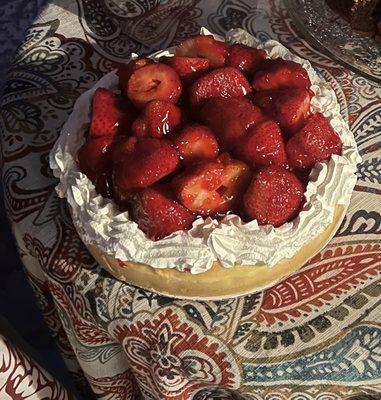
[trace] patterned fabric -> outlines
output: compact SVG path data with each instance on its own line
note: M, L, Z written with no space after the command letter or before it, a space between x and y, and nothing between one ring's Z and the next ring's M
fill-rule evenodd
M11 70L2 101L2 138L4 165L3 176L7 209L12 220L18 246L41 306L67 360L77 360L96 398L111 400L162 399L326 400L361 394L381 394L381 273L381 214L381 87L345 69L315 50L298 36L280 1L218 0L79 0L75 2L59 0L49 5L28 31ZM335 90L344 117L351 125L363 159L358 171L358 181L347 215L335 237L325 249L293 276L263 292L231 300L208 302L169 299L116 281L96 265L74 230L65 202L58 199L54 191L56 182L49 169L47 156L77 97L117 63L123 61L131 51L146 53L176 42L197 31L202 24L218 34L235 27L242 27L263 40L273 38L280 41L301 57L308 58Z
M14 345L13 341L0 333L0 352L1 356L0 367L0 390L1 398L5 400L27 399L34 400L44 399L55 400L68 400L73 399L62 385L58 382L46 371L37 364L26 354Z

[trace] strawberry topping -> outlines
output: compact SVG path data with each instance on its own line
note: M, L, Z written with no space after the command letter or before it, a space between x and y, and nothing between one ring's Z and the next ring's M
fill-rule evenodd
M212 131L207 127L200 125L189 125L183 129L180 133L174 140L176 146L184 163L189 164L195 161L206 159L213 159L217 157L219 150L217 141Z
M223 67L210 71L197 80L191 87L189 93L189 98L192 106L196 108L206 100L214 98L222 98L241 97L246 95L252 91L250 84L242 73L238 69L231 67Z
M254 177L249 187L244 196L244 207L247 214L251 219L256 219L260 225L264 225L269 224L277 227L294 218L298 213L303 201L304 188L302 184L295 174L278 166L271 166L263 169Z
M147 103L153 100L158 100L167 101L176 104L180 96L182 88L179 76L174 69L164 64L155 63L153 64L147 65L134 71L127 83L127 96L137 108L143 108Z
M304 168L311 167L318 162L329 159L334 154L340 154L342 149L342 143L340 138L323 115L320 113L315 113L310 118L305 126L295 134L293 136L287 143L286 149L291 165L295 167Z
M279 89L300 87L301 88L309 88L311 84L307 71L299 64L295 62L278 58L276 59L267 59L263 61L254 75L253 84L254 89L259 90L275 90Z
M159 138L170 133L176 132L181 127L181 111L177 106L169 102L157 100L155 100L148 103L141 114L134 122L131 129L134 136L150 136Z
M138 225L141 230L146 233L149 238L153 240L158 240L176 231L189 229L196 217L187 209L170 197L167 191L161 187L153 187L151 188L146 188L134 195L131 200L131 214L133 219Z
M114 136L120 134L125 134L132 122L133 118L133 113L127 107L124 101L110 90L103 88L98 88L94 94L92 105L92 114L89 135L90 138L94 138L104 136Z
M211 68L216 68L224 66L229 53L229 48L226 43L215 40L211 35L196 35L192 37L185 40L177 46L176 51L176 56L185 57L195 57L208 58Z

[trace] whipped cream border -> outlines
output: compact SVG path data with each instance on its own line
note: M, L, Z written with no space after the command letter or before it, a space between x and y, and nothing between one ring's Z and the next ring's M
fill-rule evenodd
M230 267L237 264L254 266L259 263L264 263L272 267L282 259L290 258L305 244L323 232L332 221L335 207L338 203L347 209L356 180L356 164L361 161L353 135L340 113L340 108L335 95L329 84L321 80L309 62L293 54L277 41L272 40L262 43L242 29L235 29L227 33L226 39L227 43L242 43L250 46L264 49L270 58L280 57L300 63L307 70L312 83L311 88L315 94L311 101L311 110L322 112L339 135L343 143L342 156L334 155L329 161L316 164L311 173L305 194L306 203L296 219L277 228L269 225L259 226L256 220L244 223L238 215L229 215L220 221L210 218L196 220L190 230L176 232L158 241L151 241L129 217L128 212L120 212L114 202L97 194L93 184L78 168L76 154L84 141L84 134L89 125L91 102L94 91L99 87L117 90L118 78L114 70L100 79L95 86L81 95L76 102L72 113L63 127L59 137L50 153L50 165L54 174L60 181L56 188L59 197L66 198L71 208L74 224L84 243L96 245L100 250L120 260L148 264L155 268L175 268L182 272L186 269L195 274L204 272L211 268L214 261L219 260L224 267ZM174 54L174 47L151 54L152 58ZM211 34L207 29L201 28L201 34ZM213 35L218 40L225 40L221 36ZM132 53L132 58L138 57Z

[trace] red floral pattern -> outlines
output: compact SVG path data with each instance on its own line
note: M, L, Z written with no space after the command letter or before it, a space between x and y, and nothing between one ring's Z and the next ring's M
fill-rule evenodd
M156 394L157 398L179 400L189 398L196 389L209 386L216 386L226 388L237 388L239 384L239 378L236 373L238 366L223 343L216 338L198 333L198 327L189 322L183 322L186 316L180 311L175 312L172 308L158 312L154 315L141 314L130 324L117 324L110 328L114 337L122 343L138 380L144 381Z

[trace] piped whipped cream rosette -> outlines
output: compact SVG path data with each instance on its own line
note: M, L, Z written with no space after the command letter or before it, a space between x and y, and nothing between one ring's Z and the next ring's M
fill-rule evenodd
M178 231L156 241L150 239L131 218L128 211L121 211L115 202L98 194L93 183L79 168L77 155L85 140L85 135L89 127L93 95L98 87L118 91L119 79L115 71L108 73L92 88L79 97L69 118L63 127L61 133L50 154L50 165L59 182L56 189L59 196L67 199L71 209L74 225L85 244L94 245L101 251L122 261L146 264L154 268L172 268L197 274L208 271L216 260L225 268L237 265L251 265L265 264L272 267L282 260L292 258L302 247L322 233L332 222L336 206L340 205L346 211L356 180L356 164L361 161L352 133L340 113L340 108L333 90L330 85L319 77L309 62L296 56L278 42L271 40L263 43L241 29L229 31L225 39L228 44L239 43L264 50L271 59L280 58L301 64L306 71L312 84L310 88L314 93L310 105L312 113L318 112L323 114L342 141L341 155L334 154L328 160L316 163L312 168L304 195L303 207L295 218L277 227L270 225L260 225L256 219L247 222L234 213L218 218L210 216L196 218L190 229ZM164 56L173 56L176 48L170 48L153 54L151 58L156 60ZM201 35L211 35L206 29L202 28ZM223 37L212 35L221 42Z

